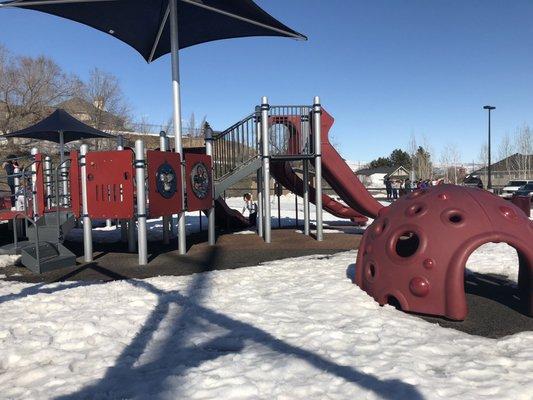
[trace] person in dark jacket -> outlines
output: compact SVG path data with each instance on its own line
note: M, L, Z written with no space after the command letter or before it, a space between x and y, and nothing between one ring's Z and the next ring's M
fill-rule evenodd
M406 194L410 193L412 190L411 182L409 178L406 178L404 184L404 189Z
M12 160L8 160L3 163L2 167L3 167L6 173L7 177L7 183L10 189L11 207L15 207L15 179L14 177L15 167Z
M387 200L391 200L392 198L393 193L392 186L392 181L391 183L390 178L387 177L384 181L386 190L387 198Z

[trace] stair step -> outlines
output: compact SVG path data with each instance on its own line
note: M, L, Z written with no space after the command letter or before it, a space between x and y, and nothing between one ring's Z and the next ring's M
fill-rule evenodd
M22 264L33 272L38 274L57 269L76 265L76 256L60 243L59 245L47 242L39 243L39 260L37 260L37 252L35 244L24 247L21 252L22 258Z

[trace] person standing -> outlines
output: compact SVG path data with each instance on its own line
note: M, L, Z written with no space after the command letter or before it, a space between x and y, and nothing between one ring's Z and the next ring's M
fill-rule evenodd
M406 180L405 178L404 189L406 194L408 194L412 191L411 182L409 178L407 178Z
M4 169L6 173L7 177L7 183L10 189L10 193L11 207L15 207L15 176L14 178L15 167L12 160L8 159L8 160L4 162L2 166Z
M396 180L395 179L392 183L392 189L393 199L396 200L398 199L398 194L399 188L400 186L398 181Z
M387 200L391 200L392 198L392 183L389 177L386 177L384 181L386 190L387 198Z
M245 203L242 212L243 215L247 209L248 213L248 219L250 223L250 225L254 226L256 225L257 217L257 205L254 201L253 203L252 194L250 193L246 193L243 195L243 199Z

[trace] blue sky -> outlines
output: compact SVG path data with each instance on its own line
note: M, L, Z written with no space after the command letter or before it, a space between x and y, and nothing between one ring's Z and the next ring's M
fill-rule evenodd
M337 119L332 132L343 156L352 160L367 160L390 153L396 147L406 148L411 135L426 136L437 155L447 142L459 145L464 162L477 161L482 142L486 137L486 115L481 106L489 103L498 107L493 116L494 147L502 135L524 124L533 125L533 2L526 0L328 0L258 0L258 4L283 22L310 37L307 42L276 38L252 38L220 41L185 49L180 53L184 118L193 111L199 117L206 115L214 128L223 129L250 113L263 95L268 95L272 104L309 104L315 95L320 95L323 105ZM86 77L90 69L96 66L118 76L138 120L143 117L153 123L165 123L171 114L170 57L166 56L149 65L132 49L118 40L79 24L32 11L2 10L0 14L0 42L16 54L35 55L44 54L53 58L67 71Z

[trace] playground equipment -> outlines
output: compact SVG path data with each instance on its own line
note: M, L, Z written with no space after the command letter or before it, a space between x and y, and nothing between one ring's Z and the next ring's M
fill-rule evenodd
M146 150L141 140L136 141L134 151L124 147L119 136L117 150L91 152L85 144L55 165L51 158L33 150L27 169L16 177L25 181L30 179L32 187L25 194L24 209L15 211L8 209L0 211L0 220L25 219L27 241L18 241L19 232L15 231L15 243L0 250L6 253L22 253L22 263L35 272L43 272L68 265L75 265L75 256L61 244L78 219L83 224L84 262L93 262L92 222L96 220L117 221L130 251L138 250L140 266L147 264L148 254L146 219L151 218L163 218L163 240L168 244L171 218L175 214L183 216L185 211L205 211L208 216L208 240L210 245L215 245L215 221L224 226L248 227L250 223L239 213L229 208L220 197L223 192L248 175L255 174L257 181L258 214L257 223L258 233L269 244L271 240L270 211L271 165L277 181L304 198L304 234L310 235L310 202L316 204L316 240L322 240L322 207L338 216L349 219L359 224L367 222L365 215L374 216L381 205L368 194L357 178L331 146L327 137L334 119L323 110L316 96L312 106L270 106L264 96L261 105L250 115L217 135L207 126L205 132L205 152L186 151L181 154L170 151L165 133L160 136L160 150ZM322 164L324 164L324 177L350 207L345 206L322 193ZM290 162L300 162L303 168L303 178L299 178L291 167ZM184 233L178 230L178 240L180 244L185 241ZM314 167L314 186L310 185L311 167ZM348 176L338 176L339 168Z
M481 189L461 187L452 185L439 185L429 189L419 190L401 198L390 206L380 210L378 216L363 236L357 258L355 283L382 305L389 303L398 303L402 310L442 316L456 320L463 320L467 314L466 296L464 290L464 272L466 261L475 249L488 242L504 242L516 249L519 257L519 279L518 284L519 296L527 313L533 316L533 222L515 205Z

